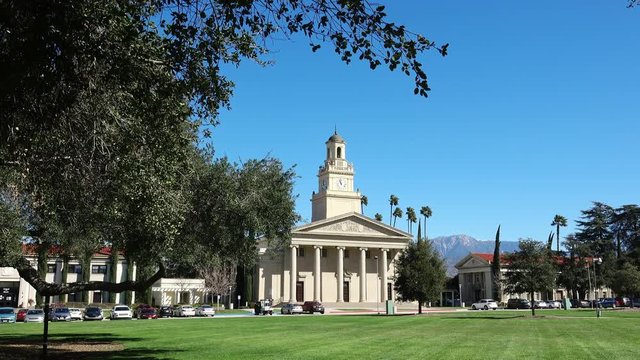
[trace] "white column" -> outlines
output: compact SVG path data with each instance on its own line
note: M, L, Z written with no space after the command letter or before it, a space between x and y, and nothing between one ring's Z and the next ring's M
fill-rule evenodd
M314 301L322 301L321 292L321 266L320 266L322 246L318 246L314 246L315 251L314 264Z
M337 298L337 302L343 302L344 298L344 269L343 262L344 257L344 253L345 247L337 247L338 252L337 265L336 273L337 277L337 292L338 296Z
M298 245L290 245L291 250L290 253L291 258L290 281L290 298L289 303L296 303L296 294L297 272L297 255Z
M360 302L365 302L367 298L366 295L366 254L367 248L360 248L361 255L360 258L360 275L359 273L360 279Z
M387 261L387 257L389 249L381 249L382 253L382 261L381 290L382 294L381 295L382 302L384 302L389 299L387 297L387 265L388 267Z

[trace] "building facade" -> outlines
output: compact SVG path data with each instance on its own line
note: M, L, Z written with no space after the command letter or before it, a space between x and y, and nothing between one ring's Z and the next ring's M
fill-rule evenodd
M122 282L127 281L129 277L135 281L136 268L133 264L130 272L127 260L120 256L116 264L111 263L111 248L102 248L93 255L89 268L84 269L78 260L72 258L67 261L67 276L66 283L81 281L83 271L91 271L90 281L103 281ZM36 303L36 290L20 276L16 269L3 266L0 270L0 306L23 307L29 307ZM52 283L63 283L62 275L65 264L64 257L54 250L49 253L47 262L46 281ZM90 303L109 303L109 292L98 291L89 291L88 298ZM69 302L82 302L82 294L75 293L65 296L52 296L50 300L52 303ZM122 293L115 294L115 303L121 303L132 304L135 296L134 292L128 294ZM23 250L27 258L35 269L38 269L37 257L31 247L24 245ZM112 278L115 273L115 279Z
M355 188L353 164L346 159L346 141L335 132L326 142L326 158L318 173L318 191L312 194L312 222L294 229L289 247L283 252L270 251L265 241L259 241L259 260L254 288L259 299L270 298L278 302L301 302L311 300L326 302L380 302L397 298L393 289L394 266L396 258L412 238L410 234L367 217L361 214L361 194Z

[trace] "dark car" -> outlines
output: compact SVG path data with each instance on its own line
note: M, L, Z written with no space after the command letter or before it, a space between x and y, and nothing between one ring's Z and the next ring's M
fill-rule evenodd
M312 314L316 312L321 312L319 313L324 314L325 310L324 306L319 302L317 301L305 301L302 307L303 308L303 312Z
M84 312L83 317L84 320L103 320L103 312L101 308L97 307L87 307Z
M507 302L507 309L529 309L531 308L531 304L529 300L525 299L509 299Z
M139 308L137 312L137 318L140 319L156 319L158 318L158 314L155 308L151 307L147 307L143 308Z
M51 309L49 317L50 322L51 321L71 321L71 314L68 308L64 307L58 307L60 308L55 308Z
M605 298L600 301L600 306L604 308L613 308L617 307L616 300L613 298Z
M28 311L28 309L19 309L16 314L16 321L21 322L23 322Z
M173 308L170 306L161 306L158 311L158 317L172 317L173 315Z

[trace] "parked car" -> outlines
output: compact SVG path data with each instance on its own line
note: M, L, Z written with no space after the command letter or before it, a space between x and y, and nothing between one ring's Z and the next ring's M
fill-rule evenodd
M525 299L512 298L507 301L507 308L510 309L529 309L531 308L531 304L529 300Z
M68 308L64 307L55 307L57 308L52 308L49 315L49 320L52 321L71 321L71 315Z
M180 306L175 306L173 312L173 316L186 317L192 316L191 317L195 316L195 309L190 305L178 305Z
M111 312L110 317L111 320L124 319L132 319L132 312L130 308L128 306L124 305L116 305L112 308Z
M601 301L600 302L600 306L604 308L615 308L617 307L616 300L613 298L606 298Z
M24 318L24 322L26 323L33 322L44 322L44 316L45 318L44 310L40 309L28 309L26 313Z
M102 309L98 307L93 306L91 307L87 307L83 315L83 319L86 320L103 320L103 313Z
M590 308L591 306L591 305L590 301L586 300L571 299L571 304L572 308Z
M0 307L0 323L5 323L3 322L11 323L15 323L16 321L16 315L13 308L9 307Z
M270 299L263 299L255 303L254 310L254 314L257 315L272 315L273 313L272 300Z
M303 313L303 309L302 305L293 303L286 303L288 304L284 304L281 308L281 314L301 314Z
M83 317L82 312L79 308L69 308L69 309L71 320L82 320Z
M170 306L161 306L158 312L158 316L161 317L172 317L173 315L173 308Z
M640 298L634 298L633 300L632 298L631 306L634 307L640 307Z
M482 299L477 302L473 303L471 307L474 310L483 310L481 309L488 310L490 309L495 310L499 307L498 306L496 301L492 299Z
M324 306L319 302L317 301L306 301L302 306L304 312L312 314L316 312L321 312L319 313L324 314L325 310Z
M143 308L139 308L137 312L137 316L135 316L139 319L156 319L158 318L158 314L155 308L151 307L145 307Z
M210 305L205 305L202 305L196 308L195 313L196 311L196 316L213 316L215 315L215 311L213 307Z
M536 309L544 309L548 308L548 304L545 301L541 300L535 300L533 304L533 307Z
M18 309L17 313L16 314L16 321L19 322L24 321L26 314L28 310L29 309Z
M615 298L616 302L616 306L621 307L626 307L630 306L630 299L626 297L617 297Z
M548 300L547 303L549 309L559 309L561 306L561 302L557 300Z

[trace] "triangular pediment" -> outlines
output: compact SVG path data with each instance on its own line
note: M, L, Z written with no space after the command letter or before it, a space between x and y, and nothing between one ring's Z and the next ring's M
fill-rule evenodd
M470 268L474 268L490 266L490 263L485 259L481 257L476 254L470 253L458 262L455 266L458 269Z
M294 234L333 235L339 234L345 236L352 235L356 236L404 238L408 240L412 238L412 235L357 213L350 213L310 223L294 229Z

